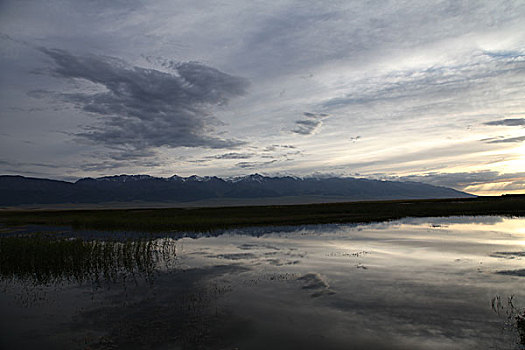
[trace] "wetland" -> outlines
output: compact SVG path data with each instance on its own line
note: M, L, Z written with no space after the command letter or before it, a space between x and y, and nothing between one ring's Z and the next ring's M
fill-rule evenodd
M519 349L525 346L524 314L525 300L525 219L521 217L490 216L415 217L364 224L349 223L240 227L211 232L100 230L36 224L4 227L0 241L0 308L3 316L0 322L0 347L32 349L358 349Z

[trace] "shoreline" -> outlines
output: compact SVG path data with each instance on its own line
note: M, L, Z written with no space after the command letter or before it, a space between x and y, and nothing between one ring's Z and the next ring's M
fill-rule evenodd
M255 226L285 226L319 224L368 223L401 219L407 217L432 217L492 215L525 216L525 196L484 197L452 199L429 199L374 201L288 205L239 206L205 207L164 208L143 207L139 208L105 208L89 209L79 208L57 209L13 209L0 211L0 222L7 227L28 224L71 227L72 229L117 230L152 232L170 231L175 232L208 232L216 230Z

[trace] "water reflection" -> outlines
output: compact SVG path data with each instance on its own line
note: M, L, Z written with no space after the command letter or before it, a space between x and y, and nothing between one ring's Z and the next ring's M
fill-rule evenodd
M513 295L509 297L504 302L500 296L496 296L492 299L491 303L493 311L499 316L504 318L504 322L503 329L510 333L515 333L518 340L518 344L520 344L525 348L525 309L521 309L515 306L514 296Z
M270 348L355 349L443 349L518 348L524 344L524 322L525 280L523 276L525 249L523 230L525 219L497 217L406 219L394 222L365 225L330 225L289 228L256 228L193 236L129 236L111 233L82 233L75 237L71 230L58 234L0 237L0 278L13 292L0 294L0 309L5 316L0 321L0 348L107 349L114 348L137 349L265 349ZM12 293L21 293L29 287L35 289L48 288L51 295L45 302L28 305L24 309L11 300ZM52 289L58 283L62 288Z
M139 239L122 241L108 240L92 240L86 241L79 238L63 238L51 235L40 234L0 237L0 282L7 287L15 285L24 288L25 297L21 299L27 305L42 298L43 287L54 287L71 284L83 285L88 283L94 290L117 283L123 284L141 281L152 283L157 269L162 266L169 268L176 259L176 242L171 239Z

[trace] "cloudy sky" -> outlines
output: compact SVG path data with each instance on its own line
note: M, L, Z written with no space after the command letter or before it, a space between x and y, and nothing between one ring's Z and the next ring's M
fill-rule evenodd
M386 1L200 1L4 0L0 4L0 173L71 180L81 177L121 174L238 176L252 173L305 176L321 174L421 181L481 194L525 193L525 1L479 1Z

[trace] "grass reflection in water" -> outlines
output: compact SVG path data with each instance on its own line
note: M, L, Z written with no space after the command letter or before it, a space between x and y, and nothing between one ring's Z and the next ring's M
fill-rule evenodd
M519 307L515 305L514 295L507 298L506 303L504 302L502 297L496 296L491 300L492 310L500 316L504 316L505 320L504 325L504 329L511 333L515 333L517 344L521 345L520 349L525 349L525 308Z
M103 283L112 283L125 280L129 278L142 278L150 282L153 277L155 269L163 264L170 265L176 254L176 244L174 240L168 239L137 239L124 241L100 240L83 240L79 238L57 238L43 233L29 236L0 237L0 279L4 282L18 282L26 285L43 286L65 283L91 283L96 287Z

